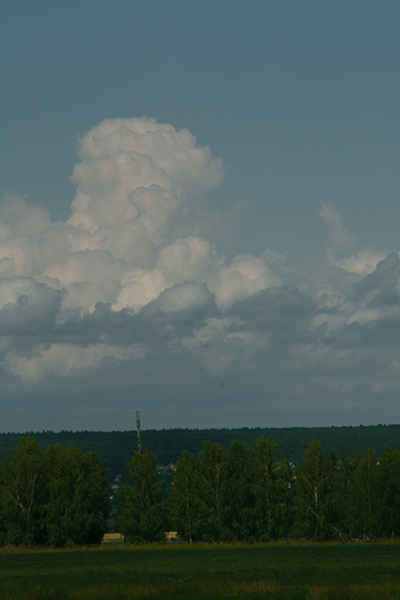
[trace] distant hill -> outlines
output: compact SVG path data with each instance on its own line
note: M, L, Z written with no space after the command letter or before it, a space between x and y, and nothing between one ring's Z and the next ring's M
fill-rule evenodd
M196 455L200 452L205 441L217 442L226 450L234 440L255 446L256 439L263 435L278 445L278 459L286 458L295 463L299 462L304 450L311 441L318 439L324 448L328 443L342 456L349 455L353 452L361 452L372 446L379 455L385 444L400 451L400 425L378 425L376 426L299 428L255 428L225 429L179 429L145 430L141 432L142 447L150 449L156 454L158 464L165 465L176 462L185 449ZM78 432L64 431L57 433L50 431L28 432L24 434L6 433L0 434L0 460L11 456L12 450L17 448L20 437L28 435L35 438L44 450L51 444L60 444L64 447L74 445L84 452L95 451L101 458L109 480L113 480L116 474L122 474L123 480L127 482L128 476L127 464L137 446L136 431L116 431L108 432L82 431Z

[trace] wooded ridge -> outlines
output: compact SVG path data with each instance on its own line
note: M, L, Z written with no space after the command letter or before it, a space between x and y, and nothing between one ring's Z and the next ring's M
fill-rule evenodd
M148 449L154 452L160 465L174 464L186 449L196 456L202 449L204 442L209 441L219 443L226 452L233 440L255 447L256 441L259 437L264 436L278 446L277 455L278 460L286 459L295 464L299 463L304 450L310 442L317 439L324 448L328 444L335 449L339 457L349 456L353 452L363 452L371 447L379 454L385 445L400 450L400 425L376 425L376 426L292 428L249 428L227 429L182 429L142 430L141 437L143 449ZM83 452L95 451L99 455L108 480L112 482L116 474L121 474L123 481L129 481L129 471L127 465L137 447L136 430L103 432L99 431L68 431L54 432L50 431L0 434L0 461L7 457L11 457L12 449L16 449L21 436L35 437L43 452L49 445L60 444L64 449L74 445Z

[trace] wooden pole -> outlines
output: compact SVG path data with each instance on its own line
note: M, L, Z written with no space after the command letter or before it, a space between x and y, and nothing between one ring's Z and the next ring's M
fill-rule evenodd
M136 411L136 419L137 433L137 437L138 453L141 454L141 446L140 427L140 420L139 413L140 412Z

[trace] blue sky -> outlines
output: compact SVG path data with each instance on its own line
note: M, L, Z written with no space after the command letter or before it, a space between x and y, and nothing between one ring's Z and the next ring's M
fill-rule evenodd
M0 396L3 430L82 428L126 428L128 411L141 409L147 427L178 426L299 425L398 422L400 327L399 269L400 9L398 2L153 1L15 2L1 5L1 137L0 334Z

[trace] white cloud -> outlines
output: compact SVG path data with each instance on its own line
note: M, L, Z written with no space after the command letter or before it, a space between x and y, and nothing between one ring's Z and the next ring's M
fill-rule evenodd
M387 255L387 253L379 252L376 251L372 248L363 248L357 255L341 260L337 264L347 272L354 273L364 276L373 272L379 262L383 260Z
M159 124L154 119L108 119L96 126L80 140L78 155L83 160L75 167L72 179L77 185L77 195L72 204L72 215L68 222L74 228L70 238L71 249L109 249L116 258L121 258L138 266L147 267L156 258L158 250L170 241L181 221L193 214L194 204L198 204L201 211L205 193L222 184L223 172L222 160L213 158L208 147L201 147L196 144L196 139L186 130L177 131L170 125Z
M175 285L160 294L156 300L150 303L146 308L146 313L151 314L156 312L171 313L176 313L180 314L185 312L202 311L208 308L214 302L214 297L209 291L206 284L199 284L191 281L187 281L180 285Z
M216 294L217 300L220 305L225 307L229 307L236 301L240 301L270 287L281 285L283 281L279 274L275 270L278 262L281 257L267 250L264 254L256 258L250 255L241 255L236 257L228 264L222 266L216 274L210 281L209 286L210 290Z
M126 271L122 279L122 289L114 307L115 311L127 307L137 309L158 297L160 293L176 284L180 284L187 280L202 283L207 282L223 263L223 259L219 257L207 240L193 235L183 239L179 239L175 242L161 249L154 269L133 268Z
M95 127L80 140L78 154L83 163L117 157L127 166L123 170L125 176L124 181L130 182L133 175L136 186L149 186L149 174L152 183L174 188L180 196L191 197L210 191L222 183L223 173L222 159L214 159L209 148L197 146L196 138L186 128L178 131L171 125L158 123L155 119L143 118L126 119L107 119ZM146 168L133 170L130 160L139 158L145 161ZM74 181L77 177L77 171L74 171Z
M79 140L78 154L81 160L75 167L72 179L77 186L76 196L71 206L72 214L66 222L51 223L47 211L30 205L19 197L8 197L2 207L0 237L0 273L11 276L33 276L37 280L58 289L66 289L64 306L90 312L98 301L112 302L117 310L123 307L139 308L155 298L167 288L188 279L204 282L222 262L208 241L198 235L181 236L181 231L198 231L198 222L208 220L205 194L221 183L224 171L221 159L213 158L208 147L198 147L195 137L187 130L178 131L170 125L159 124L153 119L106 119Z

